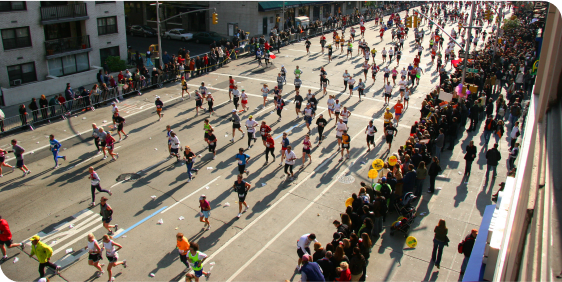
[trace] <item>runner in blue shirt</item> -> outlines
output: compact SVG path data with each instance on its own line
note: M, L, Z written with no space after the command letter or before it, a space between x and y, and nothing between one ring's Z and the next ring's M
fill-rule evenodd
M237 153L236 156L237 161L238 159L238 166L239 174L241 174L246 173L248 176L249 172L249 171L245 169L246 163L250 160L250 156L244 153L244 149L240 147L238 155Z
M49 137L50 141L50 147L53 154L55 163L55 167L53 168L57 168L58 166L58 159L62 158L63 159L66 161L66 156L58 156L59 150L61 147L62 146L60 142L55 139L54 140L54 135L51 134Z

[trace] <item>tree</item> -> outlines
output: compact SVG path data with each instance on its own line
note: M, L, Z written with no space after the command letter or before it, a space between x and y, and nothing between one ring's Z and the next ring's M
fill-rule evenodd
M516 18L504 19L502 29L507 32L509 32L513 30L521 27L521 23L519 19L515 17Z

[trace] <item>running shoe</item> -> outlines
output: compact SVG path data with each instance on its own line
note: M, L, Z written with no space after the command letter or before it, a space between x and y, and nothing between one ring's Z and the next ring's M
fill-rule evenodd
M92 202L90 205L93 207L96 205L95 202Z
M123 260L123 267L126 268L127 268L127 261L125 260Z
M103 160L107 159L107 156L105 154L104 157L101 159Z
M242 133L242 139L245 135L245 133Z
M109 190L108 193L111 197L113 193Z
M243 211L243 213L247 211L249 209L249 205L248 207L247 205Z
M56 275L59 275L61 267L62 266L57 266L55 272Z
M115 224L114 229L115 229L115 233L118 229L118 224Z
M237 218L240 218L241 217L241 213L240 212L237 216Z
M211 159L215 160L216 158L216 156L212 156L214 157Z
M4 261L8 260L8 258L6 254L5 256L3 256L0 260L0 261Z
M191 182L191 179L189 179L188 178L187 183Z
M66 162L67 158L66 155L65 157L64 155L63 158Z
M104 273L103 269L102 271L98 271L97 276L97 277L101 277Z
M210 230L211 226L210 224L209 224L206 229L206 230Z
M23 242L19 243L21 244L20 247L23 252L25 249L25 243Z
M206 280L208 280L211 274L209 271L205 276L206 278Z
M116 158L118 159L119 158L119 154L117 152L116 154Z

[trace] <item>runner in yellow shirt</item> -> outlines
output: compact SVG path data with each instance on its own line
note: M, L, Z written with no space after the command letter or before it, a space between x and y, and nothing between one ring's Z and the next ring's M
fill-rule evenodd
M384 125L385 129L386 127L393 119L393 115L394 114L390 113L390 108L386 108L386 112L384 114Z

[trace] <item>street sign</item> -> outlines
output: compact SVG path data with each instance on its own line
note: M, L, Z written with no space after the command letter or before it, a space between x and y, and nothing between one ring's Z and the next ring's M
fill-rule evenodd
M469 73L477 73L480 71L477 69L467 68L466 72L467 71Z

